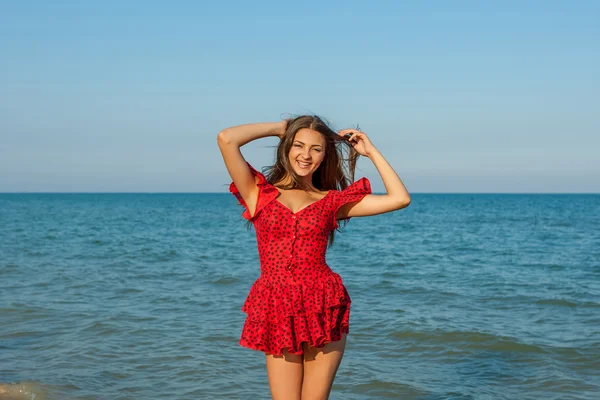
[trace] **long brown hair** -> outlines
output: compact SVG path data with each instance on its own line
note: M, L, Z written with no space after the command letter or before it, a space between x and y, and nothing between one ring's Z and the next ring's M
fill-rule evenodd
M307 128L321 133L325 141L325 156L318 168L313 174L312 179L313 186L322 191L333 190L342 190L348 187L354 180L355 171L357 160L360 155L345 138L341 136L331 128L329 123L321 117L314 115L303 115L288 119L287 127L284 136L277 147L275 165L263 168L263 173L270 184L278 183L283 190L295 189L307 190L311 188L296 174L290 163L288 155L296 134L300 129ZM334 241L334 231L330 232L328 248L332 246ZM280 184L289 174L291 181L287 186ZM344 224L349 221L345 219Z
M350 144L347 140L330 128L328 123L321 117L314 115L303 115L288 120L286 132L277 147L275 164L267 168L265 175L268 182L272 184L282 182L286 176L290 175L291 181L288 185L281 185L282 190L297 189L309 190L310 188L292 168L288 156L290 150L293 144L296 133L300 130L306 128L321 133L325 141L325 155L322 162L312 176L312 185L321 191L332 190L343 190L354 181L354 176L357 160L360 155Z

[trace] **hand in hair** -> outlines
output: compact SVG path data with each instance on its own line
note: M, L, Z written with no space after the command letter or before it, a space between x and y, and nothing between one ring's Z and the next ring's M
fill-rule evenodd
M362 156L368 157L377 150L370 140L366 133L360 131L355 129L344 129L337 132L341 136L349 135L347 139L355 150Z
M286 118L280 122L281 126L281 128L278 134L276 135L281 139L283 139L284 136L288 126L290 119L291 118Z

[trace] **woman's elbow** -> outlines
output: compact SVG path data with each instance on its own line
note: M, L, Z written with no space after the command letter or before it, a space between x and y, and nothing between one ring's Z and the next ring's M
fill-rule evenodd
M409 206L411 202L411 198L409 197L404 197L400 199L397 204L397 209L401 209L405 208Z
M217 136L217 142L224 145L232 143L230 138L229 135L226 130L223 130L219 132Z

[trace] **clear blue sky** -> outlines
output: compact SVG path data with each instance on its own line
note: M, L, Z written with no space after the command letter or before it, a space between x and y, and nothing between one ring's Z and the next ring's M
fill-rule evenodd
M295 1L177 1L4 1L0 3L0 192L225 192L230 181L216 144L216 134L225 127L250 122L273 121L289 114L318 113L331 121L337 130L359 124L403 179L410 192L600 192L600 1L479 1ZM243 147L241 152L257 169L272 162L277 138L264 138ZM376 192L384 189L380 178L369 159L362 159L355 177L368 176Z

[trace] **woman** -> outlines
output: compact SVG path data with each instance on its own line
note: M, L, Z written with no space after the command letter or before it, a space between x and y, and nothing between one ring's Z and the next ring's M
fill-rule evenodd
M242 308L247 314L239 344L265 353L268 378L273 399L327 399L344 352L349 325L350 298L339 274L332 271L325 261L326 248L331 245L339 220L348 220L352 217L375 215L400 209L410 205L410 196L401 180L364 132L352 128L334 132L317 116L307 115L279 122L250 124L227 128L218 134L218 144L231 178L230 191L244 208L242 216L255 226L262 274L253 284ZM254 139L277 135L281 140L277 149L277 159L267 177L250 165L241 154L240 147ZM348 185L342 167L342 151L345 147L349 152L349 174L352 179L357 157L361 155L371 159L381 176L387 191L385 195L371 195L370 181L364 177Z

